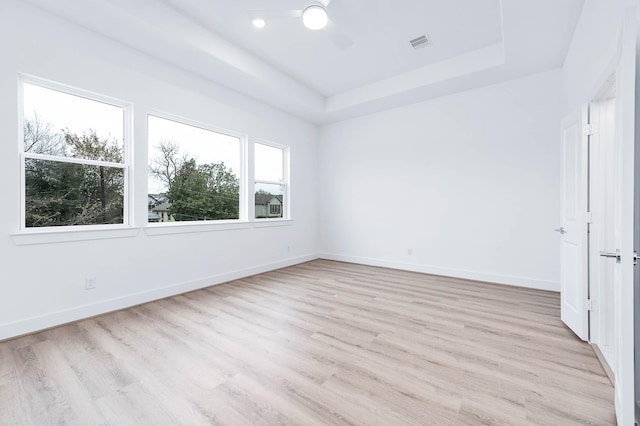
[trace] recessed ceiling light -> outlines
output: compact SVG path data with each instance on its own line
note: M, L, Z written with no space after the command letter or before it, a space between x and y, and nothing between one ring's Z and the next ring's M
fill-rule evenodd
M328 16L325 8L319 5L313 5L306 8L303 12L303 24L309 29L314 30L318 30L323 28L327 25L328 21Z
M260 18L256 18L252 20L252 24L255 25L253 26L260 29L265 27L266 26L266 22L264 19Z

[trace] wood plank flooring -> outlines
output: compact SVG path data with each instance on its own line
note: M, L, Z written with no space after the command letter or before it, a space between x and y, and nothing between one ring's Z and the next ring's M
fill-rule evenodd
M147 304L0 343L0 425L123 425L222 424L227 425L320 424L391 425L455 425L498 424L529 425L615 424L613 389L590 347L577 339L559 320L559 295L554 293L319 260Z

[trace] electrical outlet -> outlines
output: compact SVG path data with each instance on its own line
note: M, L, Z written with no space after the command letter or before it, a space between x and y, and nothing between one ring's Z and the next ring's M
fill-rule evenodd
M96 278L94 277L87 277L85 280L85 289L87 290L91 290L96 288Z
M287 246L287 252L290 252L291 251L291 247L289 246Z
M408 250L408 255L411 256L413 255L413 250L414 249L410 248Z

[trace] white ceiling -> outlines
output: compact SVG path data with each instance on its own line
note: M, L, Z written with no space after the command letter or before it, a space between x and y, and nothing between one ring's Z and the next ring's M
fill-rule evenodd
M300 9L313 1L297 0L279 0L268 2L257 0L228 1L224 0L166 0L187 15L199 17L199 21L235 43L323 95L328 96L352 89L502 41L502 31L499 0L417 0L333 0L327 7L334 26L324 31L308 31L298 18L271 19L266 28L259 30L252 27L247 11L260 10L271 7L285 10ZM431 37L434 44L429 48L414 50L408 41L425 33ZM341 49L333 43L331 36L337 30L352 38L353 45Z
M98 0L79 2L75 0L28 0L33 4L71 21L165 61L315 123L331 122L552 69L562 65L583 5L584 0L378 0L332 0L327 8L332 21L326 30L308 31L298 18L269 19L266 28L259 30L251 25L251 11L304 9L314 0ZM432 41L432 45L416 50L410 46L409 40L426 33ZM344 33L352 43L336 46L335 39L345 41Z

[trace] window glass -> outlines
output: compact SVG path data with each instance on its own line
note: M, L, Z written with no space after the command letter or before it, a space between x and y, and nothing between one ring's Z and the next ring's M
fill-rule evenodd
M28 158L25 162L25 193L26 227L61 226L105 224L122 224L124 216L123 206L124 180L124 169L118 168Z
M285 186L283 185L256 183L255 204L255 217L259 219L270 218L282 218L283 206L284 202Z
M108 161L122 163L124 150L124 110L120 107L24 82L23 89L24 121L24 151L27 153L53 155L84 159ZM81 141L83 136L90 140Z
M255 170L255 219L283 218L286 216L287 190L288 183L286 179L285 161L286 149L259 143L255 143L254 148Z
M25 82L23 86L23 150L24 172L24 228L60 226L122 224L126 223L126 177L128 167L126 163L124 129L125 111L123 107Z
M282 149L262 144L255 144L255 180L278 182L284 182L283 152Z
M148 122L149 148L148 213L149 222L203 221L240 219L240 138L167 119L149 115Z

